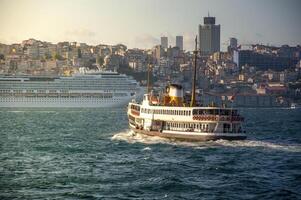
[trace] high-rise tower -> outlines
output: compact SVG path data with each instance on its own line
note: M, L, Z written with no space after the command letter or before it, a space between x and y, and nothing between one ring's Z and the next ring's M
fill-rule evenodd
M168 48L168 37L163 36L162 38L161 36L161 47L164 49Z
M215 17L213 17L207 16L209 17L204 17L204 25L199 25L199 44L201 55L209 55L215 52L221 51L220 50L220 25L216 25L215 22Z
M179 48L182 52L183 48L183 36L176 36L176 47L180 47Z

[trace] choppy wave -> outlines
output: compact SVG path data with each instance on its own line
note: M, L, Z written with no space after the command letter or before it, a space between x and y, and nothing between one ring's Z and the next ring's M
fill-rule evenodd
M109 109L19 109L0 109L0 199L48 199L51 194L51 199L96 199L199 199L219 199L222 193L225 199L273 199L277 198L298 199L300 195L300 171L301 133L300 112L289 110L270 109L262 110L241 110L246 119L245 127L249 137L243 141L230 141L224 140L201 142L184 142L136 134L128 130L127 116L123 108Z
M135 133L131 130L126 130L121 132L114 134L111 139L114 140L118 140L125 141L129 143L133 143L154 144L166 144L184 146L193 147L199 149L207 148L209 147L216 146L231 147L235 148L235 147L258 148L257 147L275 150L294 152L301 152L301 144L283 144L264 141L252 140L241 140L237 141L219 140L214 141L196 142L192 142L180 141L154 136L149 136L137 133Z

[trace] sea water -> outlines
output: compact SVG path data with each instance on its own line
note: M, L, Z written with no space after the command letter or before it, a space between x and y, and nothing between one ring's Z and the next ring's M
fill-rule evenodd
M203 142L180 142L172 140L134 134L129 130L125 108L106 109L0 109L0 199L294 199L301 198L301 109L243 109L239 111L245 118L245 127L248 137L245 141L229 141L223 140Z

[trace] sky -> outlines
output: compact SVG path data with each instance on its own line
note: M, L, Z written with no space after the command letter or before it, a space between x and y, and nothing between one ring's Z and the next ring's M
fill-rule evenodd
M301 45L301 0L184 0L0 0L0 43L10 44L19 43L23 40L31 38L56 43L62 41L71 41L84 42L92 45L101 44L113 44L122 43L131 48L149 48L160 43L160 36L168 36L170 46L175 45L175 36L184 35L184 49L189 50L193 48L194 39L198 32L198 25L203 23L203 16L216 16L216 23L221 25L221 46L224 50L230 37L236 37L240 44L262 43L279 46L284 44L295 45Z

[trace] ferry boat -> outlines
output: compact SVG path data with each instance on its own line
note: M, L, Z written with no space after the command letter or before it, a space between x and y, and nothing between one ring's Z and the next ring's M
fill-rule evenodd
M244 118L240 115L236 109L219 107L214 106L208 107L191 106L183 104L183 91L181 86L172 84L173 85L168 86L167 91L162 101L156 96L149 94L144 95L142 103L130 102L128 106L128 116L130 129L137 133L153 136L157 136L167 138L194 141L199 141L225 139L230 140L241 140L246 138L246 135L243 130L242 125Z
M163 95L154 95L153 93L149 92L143 96L142 104L134 101L129 103L127 112L130 128L134 133L180 140L200 141L224 139L231 140L241 140L246 138L246 134L243 130L242 125L244 118L240 115L236 109L213 106L197 106L195 99L196 61L196 56L197 52L195 50L195 60L191 103L185 103L183 95L183 89L180 85L174 84L170 84Z
M68 77L25 76L0 76L0 107L118 107L126 105L130 100L138 96L141 91L139 84L131 77L111 71L88 71L82 67L78 73Z

